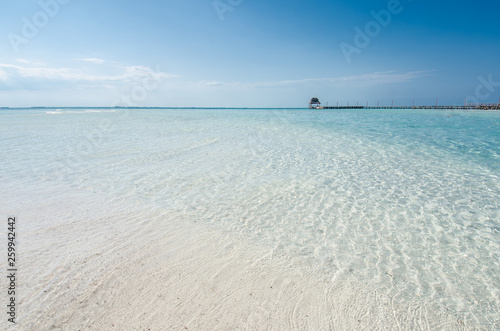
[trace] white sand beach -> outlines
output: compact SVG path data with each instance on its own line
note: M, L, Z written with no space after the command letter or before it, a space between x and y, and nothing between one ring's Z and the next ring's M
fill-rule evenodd
M244 238L210 225L194 223L180 215L167 214L160 210L149 210L120 201L104 201L96 196L76 190L59 194L47 192L31 193L19 190L8 203L14 203L15 197L30 196L32 201L18 208L21 235L19 245L22 251L19 264L20 286L18 322L17 327L21 330L397 330L463 330L471 326L470 321L459 321L448 315L420 306L395 292L380 292L350 277L349 269L331 280L299 259L275 254L267 247L251 244ZM38 226L30 226L31 219L37 219Z

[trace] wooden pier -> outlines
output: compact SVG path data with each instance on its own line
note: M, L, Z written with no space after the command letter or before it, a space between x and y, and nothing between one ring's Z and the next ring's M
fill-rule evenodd
M349 106L325 106L318 109L414 109L421 110L419 109L430 110L500 110L500 104L473 104L475 105L451 106L353 106L347 105Z

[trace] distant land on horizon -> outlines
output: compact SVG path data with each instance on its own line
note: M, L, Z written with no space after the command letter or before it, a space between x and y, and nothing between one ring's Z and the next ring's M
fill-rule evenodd
M481 104L477 105L473 104L465 106L466 105L442 105L438 106L424 105L410 105L406 106L402 105L396 106L358 106L360 105L353 106L349 105L339 106L323 106L320 108L315 108L311 109L307 107L192 107L188 106L182 107L162 106L152 107L131 107L117 106L113 107L105 106L102 107L94 106L89 107L85 106L73 106L69 107L61 106L58 107L54 106L40 106L18 107L7 107L9 106L0 107L0 110L15 109L23 110L34 109L47 109L51 110L58 109L135 109L293 109L316 110L348 109L354 110L357 109L418 109L457 110L461 109L482 110L500 110L500 103L496 104Z

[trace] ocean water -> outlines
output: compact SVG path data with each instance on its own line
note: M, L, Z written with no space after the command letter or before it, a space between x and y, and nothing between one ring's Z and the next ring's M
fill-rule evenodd
M3 165L0 169L4 202L11 189L21 186L39 192L79 190L100 195L106 200L130 200L146 209L163 209L184 215L191 220L227 230L269 247L272 254L292 257L332 280L346 274L401 301L411 300L488 329L500 329L500 112L399 110L216 109L12 109L0 111L0 153ZM24 231L32 231L49 225L23 220ZM29 197L18 196L8 201L23 200L23 205L30 206Z

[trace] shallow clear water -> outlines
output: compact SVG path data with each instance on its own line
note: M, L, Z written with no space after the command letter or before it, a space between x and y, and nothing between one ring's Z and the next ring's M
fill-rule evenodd
M490 328L500 327L500 112L486 112L395 110L326 111L267 109L160 109L156 110L35 109L31 110L1 110L0 154L3 161L0 174L5 189L20 185L49 188L77 188L101 194L110 199L132 199L148 206L180 212L197 222L212 223L270 247L273 253L294 256L332 279L347 272L361 281L402 300L414 300ZM29 227L41 226L32 221Z

